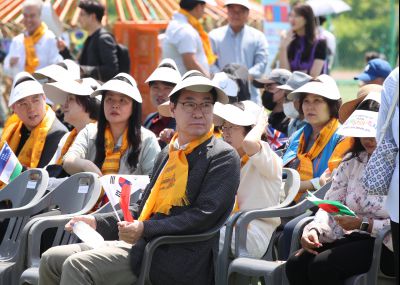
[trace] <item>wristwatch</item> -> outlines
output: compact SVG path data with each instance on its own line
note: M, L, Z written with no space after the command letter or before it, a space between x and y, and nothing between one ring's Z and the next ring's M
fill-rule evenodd
M360 230L363 231L367 232L368 230L369 225L369 221L368 217L364 216L366 217L363 217L362 222L360 226Z

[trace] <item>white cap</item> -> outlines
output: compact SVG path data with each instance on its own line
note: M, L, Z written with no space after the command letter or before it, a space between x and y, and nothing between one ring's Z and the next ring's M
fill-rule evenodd
M89 96L96 90L101 86L98 81L92 78L83 78L85 79L73 80L68 80L57 82L44 84L43 88L47 97L51 99L54 104L60 104L60 105L64 104L68 95L85 96Z
M217 102L214 107L214 116L216 116L224 120L236 125L243 126L251 126L256 124L257 119L256 114L255 114L245 107L244 110L243 110L236 106L231 104L221 104Z
M224 72L220 72L215 74L212 80L213 83L218 86L224 91L227 96L232 97L237 97L239 90L239 88L236 82L228 77L228 75Z
M142 104L142 98L136 82L132 76L126 73L120 73L105 83L99 88L91 94L92 98L98 95L102 95L107 91L112 91L120 93L125 95L131 98L137 102ZM130 83L124 82L121 78L127 79Z
M197 0L200 2L204 2L212 6L217 6L217 4L215 0Z
M250 10L251 8L251 6L249 0L226 0L224 5L226 6L229 5L233 4L238 5L244 6L246 8Z
M221 88L215 84L201 72L196 70L192 70L185 73L169 95L170 97L180 90L185 89L191 90L197 92L208 92L215 88L217 95L217 101L222 103L226 103L229 101L227 96Z
M287 96L289 100L293 100L302 93L309 93L321 96L325 98L333 100L337 100L342 99L337 85L335 81L330 75L322 74L299 88L295 90Z
M38 81L30 79L20 83L16 83L18 84L11 90L10 98L8 103L8 107L10 107L16 102L24 98L35 95L40 94L44 94L44 91L41 84Z
M61 62L47 66L36 71L33 74L34 77L39 80L45 78L49 78L55 81L73 80L80 79L80 66L76 63L70 59L66 59Z
M25 71L23 71L18 73L17 73L13 80L12 87L13 88L20 82L26 80L35 80L35 78L29 73Z
M378 118L378 112L374 111L359 109L357 108L343 124L339 128L337 132L340 135L350 137L376 137L377 126ZM381 102L381 92L370 92L362 101L358 106L363 102L369 100L375 101L380 104Z
M175 62L175 61L169 58L167 58L162 60L160 64L158 66L145 82L146 83L148 83L154 81L158 81L167 82L171 83L176 84L180 81L181 77L181 75Z

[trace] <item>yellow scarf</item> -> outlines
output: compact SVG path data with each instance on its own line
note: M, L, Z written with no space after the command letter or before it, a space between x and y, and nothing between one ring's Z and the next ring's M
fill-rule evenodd
M199 33L202 43L208 62L209 66L210 65L214 64L217 58L217 56L213 53L210 41L208 34L204 31L203 27L199 20L194 17L187 11L183 9L180 9L179 12L180 13L187 17L189 24Z
M345 154L349 152L352 147L354 143L354 138L350 137L346 137L336 146L328 162L328 167L331 172L336 168L337 168L342 161L343 158Z
M68 136L67 140L65 142L60 154L60 156L55 164L62 165L62 160L64 156L67 152L70 147L74 141L78 133L75 127L70 133Z
M33 73L39 65L39 59L38 59L36 54L35 45L42 37L46 32L48 28L46 24L43 21L41 24L31 36L25 36L24 39L25 52L26 56L25 67L25 71L30 72L28 73Z
M249 160L249 156L246 154L242 156L241 161L241 168L242 168L246 165ZM233 210L233 213L235 213L239 211L240 209L237 198L237 196L236 194L235 202Z
M169 145L169 157L167 162L157 179L153 187L139 218L140 221L148 220L154 213L162 213L168 215L172 206L179 206L188 205L189 201L186 195L186 191L188 176L189 165L186 156L190 154L193 150L213 136L213 125L209 132L188 144L185 149L174 149L174 143L177 139L179 134L176 132Z
M127 137L128 129L123 132L122 139L122 144L119 150L114 152L115 143L113 137L111 130L108 125L105 131L105 159L101 169L103 175L114 174L118 173L120 166L120 160L123 155L128 148L128 141Z
M306 147L306 143L304 133L301 135L298 148L297 156L300 162L297 170L299 173L302 181L309 180L313 178L313 161L323 150L330 140L332 136L336 131L339 126L339 121L334 118L329 121L321 131L317 139L313 145L307 153L304 153Z
M30 168L36 168L40 160L48 132L50 129L56 117L54 111L50 107L46 105L46 113L43 119L40 124L33 129L29 137L22 148L18 156L20 163L24 166ZM20 132L23 125L23 122L18 118L14 123L10 123L6 129L5 128L1 137L1 141L7 141L11 149L12 149L15 153L17 149L20 142L21 136Z

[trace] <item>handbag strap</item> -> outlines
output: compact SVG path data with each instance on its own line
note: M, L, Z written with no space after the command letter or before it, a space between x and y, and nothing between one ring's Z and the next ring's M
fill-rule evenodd
M396 91L393 97L392 103L391 105L387 116L383 127L381 130L380 134L379 143L381 143L384 138L389 125L393 117L395 108L397 104L399 97L399 82L397 79L396 87Z

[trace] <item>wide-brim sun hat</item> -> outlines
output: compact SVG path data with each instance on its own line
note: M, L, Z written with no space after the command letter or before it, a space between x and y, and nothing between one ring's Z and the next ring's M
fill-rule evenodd
M324 74L322 74L307 83L299 88L295 90L291 93L287 95L288 100L293 100L300 96L302 93L318 95L325 98L336 101L341 99L341 95L335 80L331 76Z
M92 78L83 78L85 79L73 80L68 80L51 83L44 84L43 88L46 95L54 104L60 104L60 105L64 104L66 100L68 95L83 96L89 96L102 85L99 82Z
M93 97L100 95L104 95L105 92L110 91L117 92L127 96L139 103L142 103L142 98L136 82L133 77L126 73L120 73L105 83L99 88L90 95ZM130 83L124 82L123 78L129 81Z
M177 84L180 80L181 79L181 75L175 62L175 61L169 58L165 58L167 59L163 59L156 69L153 72L147 79L144 83L148 83L156 81L168 82L173 84Z
M237 97L239 90L239 88L236 82L230 78L228 76L225 72L217 72L219 73L215 73L212 82L223 90L227 96L232 97Z
M376 92L380 93L382 91L383 87L382 85L374 84L368 84L363 86L358 90L356 99L354 99L345 103L340 107L339 112L339 122L343 124L350 116L354 111L358 105L362 102L367 95L372 92Z
M372 91L358 104L356 109L355 109L344 123L339 128L337 132L340 135L348 137L362 137L371 138L376 136L378 117L379 112L377 111L364 110L359 108L360 104L365 101L372 100L380 104L381 102L381 93L379 92Z
M37 80L33 79L27 79L27 80L17 83L11 91L9 100L8 105L8 107L10 107L15 103L20 100L27 97L35 95L42 94L44 95L44 91L42 86Z
M192 70L185 73L169 95L169 97L173 96L176 93L184 89L191 90L191 91L204 93L209 92L214 88L217 94L217 101L224 104L228 103L229 100L228 97L222 89L214 83L202 73L200 71Z
M217 102L214 107L214 115L218 121L219 118L232 124L242 126L251 126L256 124L257 119L256 114L245 107L243 110L236 106L231 104L221 104Z
M38 81L45 78L49 78L55 81L73 80L80 79L80 66L72 60L66 59L59 63L50 65L40 69L34 72L33 75Z
M248 9L250 10L251 8L250 1L248 0L225 0L224 6L233 5L239 5L243 6Z

